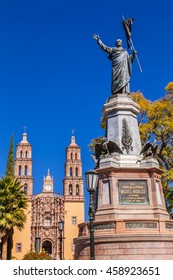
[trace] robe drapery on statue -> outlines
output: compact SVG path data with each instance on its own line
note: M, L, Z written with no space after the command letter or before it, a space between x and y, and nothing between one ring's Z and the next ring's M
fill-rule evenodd
M128 53L122 46L118 47L112 47L112 48L105 45L103 43L99 38L97 42L100 46L105 52L109 53L109 57L108 57L112 62L112 94L121 93L130 93L129 84L130 78L132 71L131 72L132 67L131 67L133 60L134 56L132 55L134 54L130 55ZM122 41L120 39L116 41Z

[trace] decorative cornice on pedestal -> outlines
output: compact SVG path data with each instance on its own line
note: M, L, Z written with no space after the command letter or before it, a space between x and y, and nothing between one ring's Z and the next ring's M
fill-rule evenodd
M142 159L142 157L140 154L139 156L135 155L118 155L113 158L114 157L110 157L102 158L100 161L99 167L102 169L102 168L113 167L120 167L141 168L154 168L159 169L159 165L158 161L154 158L151 157L151 158Z
M154 167L159 168L159 164L157 160L155 158L151 157L152 158L146 158L141 161L141 167L146 167L150 168Z
M117 110L115 109L126 111L130 111L134 113L135 115L139 114L140 110L140 106L136 103L126 94L117 94L112 96L111 96L106 103L105 103L102 111L104 115L105 116L113 110Z
M113 167L127 167L134 168L141 167L142 156L132 155L118 155L114 157L116 158L110 157L104 158L100 160L99 166L100 168ZM145 167L147 167L146 165Z

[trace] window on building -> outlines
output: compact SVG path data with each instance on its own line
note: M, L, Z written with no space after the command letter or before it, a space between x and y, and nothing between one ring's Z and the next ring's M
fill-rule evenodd
M20 151L20 158L22 158L22 151Z
M79 195L79 184L77 184L76 187L76 195Z
M25 158L28 158L28 153L29 152L25 151Z
M78 176L78 166L77 168L76 166L75 171L76 176Z
M27 165L25 165L24 174L26 177L28 174L28 169Z
M69 195L72 195L72 184L69 184Z
M73 154L71 152L71 161L73 158Z
M26 195L28 192L28 185L26 183L24 186L24 191Z
M20 243L16 243L16 252L22 252L22 244Z
M50 217L46 217L44 221L44 226L46 227L50 227L51 225L51 218Z
M21 165L19 166L18 175L21 176L22 174L22 169Z
M77 161L77 153L75 153L75 158Z
M70 176L72 176L72 167L70 167Z
M77 224L77 217L76 216L72 216L72 224L75 225Z

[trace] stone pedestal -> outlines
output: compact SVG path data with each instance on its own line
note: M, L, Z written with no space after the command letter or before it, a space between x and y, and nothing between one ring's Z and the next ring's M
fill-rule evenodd
M95 219L97 221L104 221L122 219L169 219L169 215L166 210L165 203L162 190L161 177L162 171L155 167L144 168L140 167L112 167L110 158L110 165L104 168L104 167L98 169L99 177L99 181L97 193L97 205Z
M130 233L122 234L118 234L115 230L110 233L106 230L99 231L95 230L95 254L97 260L173 260L173 234L168 229L166 233L155 233L156 229L149 229L148 232L150 233L143 233L139 231L136 234L132 229ZM75 244L76 248L75 253L75 259L82 260L88 260L90 257L89 244L89 240L88 236L81 236L75 240ZM170 225L173 226L172 222Z
M106 132L108 140L115 142L122 150L123 154L106 155L100 159L97 171L99 175L99 181L96 196L96 210L94 226L95 234L95 253L96 259L161 259L173 259L173 222L166 209L163 193L161 179L162 172L159 168L158 161L151 156L144 158L141 154L141 144L137 120L137 116L140 107L125 94L117 94L116 96L112 96L103 108L104 118L107 124ZM89 259L89 223L84 223L79 226L79 237L74 240L75 246L75 259Z
M127 128L132 138L132 150L129 152L134 155L139 155L139 154L141 150L141 143L138 126L137 117L138 114L140 110L139 106L134 102L131 99L128 94L117 94L112 96L106 104L104 104L103 110L103 114L105 121L106 119L107 127L106 132L108 140L110 140L116 143L121 148L123 148L123 142L122 144L123 136L123 121L125 120L127 124ZM126 149L123 150L125 151L127 155L127 153Z

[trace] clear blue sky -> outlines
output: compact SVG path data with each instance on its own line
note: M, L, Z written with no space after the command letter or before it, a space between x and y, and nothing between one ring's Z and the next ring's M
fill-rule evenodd
M131 81L131 91L141 90L146 98L153 100L157 99L164 95L164 88L169 81L173 81L173 18L172 14L173 8L172 0L159 1L155 0L138 1L134 0L128 1L76 0L0 0L0 99L1 103L0 110L0 176L4 176L11 134L14 133L15 145L22 140L23 126L27 126L28 139L33 147L33 160L34 194L42 191L43 176L47 174L48 167L54 178L54 188L56 192L62 193L62 181L64 176L65 148L70 143L71 129L75 129L76 142L82 149L83 173L94 167L93 161L91 160L88 145L91 139L105 134L100 128L101 109L106 100L111 94L110 90L111 76L111 63L107 58L107 54L102 51L92 37L92 33L98 33L105 44L112 46L117 38L123 39L125 48L126 44L122 21L122 14L126 17L134 17L132 38L143 70L141 75L136 60L133 65L133 75Z

